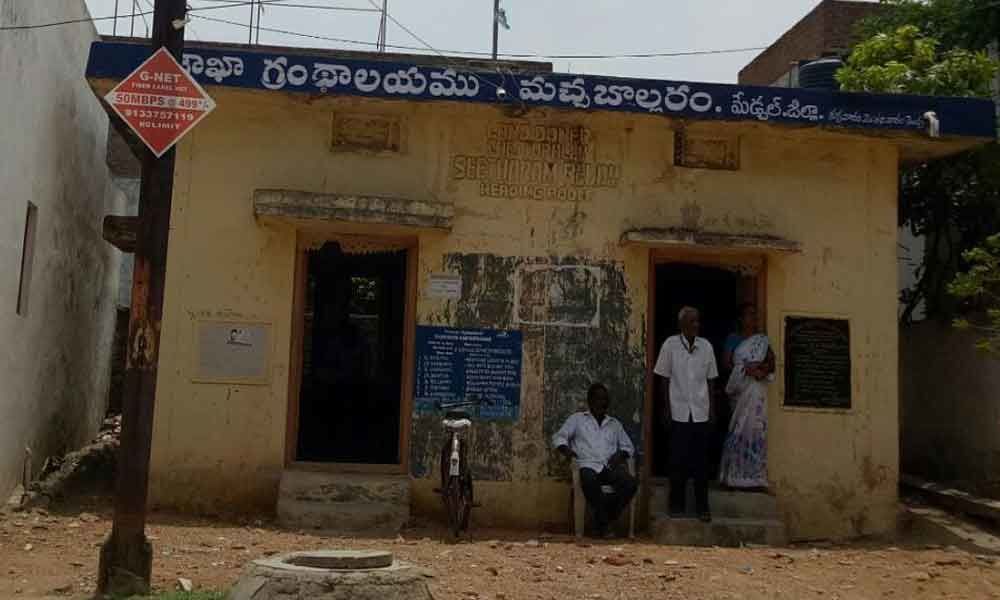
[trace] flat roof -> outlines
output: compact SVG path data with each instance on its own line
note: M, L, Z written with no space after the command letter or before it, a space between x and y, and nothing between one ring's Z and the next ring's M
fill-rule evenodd
M757 123L842 130L864 135L903 137L915 141L928 156L927 145L949 140L965 147L996 138L996 107L991 100L967 98L861 94L796 88L783 88L616 77L551 72L550 64L515 61L487 61L445 56L402 55L221 44L191 43L185 47L181 63L202 85L320 96L342 95L413 101L444 101L588 111L606 111L665 116L682 119ZM116 39L92 43L86 73L89 80L120 80L137 68L151 53L149 43ZM928 138L926 114L933 112L940 124L940 139Z

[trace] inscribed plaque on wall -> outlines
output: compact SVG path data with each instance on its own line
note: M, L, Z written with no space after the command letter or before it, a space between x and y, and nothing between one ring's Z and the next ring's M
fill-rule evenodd
M397 117L377 115L334 114L331 150L336 151L377 153L398 153L401 149L401 123Z
M269 381L269 354L271 331L271 324L261 323L227 322L217 321L198 321L197 326L197 361L194 379L203 382L264 384Z
M675 166L694 168L726 170L739 170L739 135L724 136L719 135L711 136L692 134L685 132L677 132L675 136Z
M845 409L851 407L851 395L852 389L849 321L843 319L831 319L800 317L785 317L785 406Z
M485 329L463 329L444 327L417 326L415 338L416 358L416 372L414 396L415 408L418 413L436 413L438 403L449 403L479 400L483 404L464 408L479 420L516 420L519 414L522 358L522 335L520 331L505 331Z

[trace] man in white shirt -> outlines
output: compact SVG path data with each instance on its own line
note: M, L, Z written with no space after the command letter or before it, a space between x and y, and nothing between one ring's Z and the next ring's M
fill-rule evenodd
M712 416L710 382L719 377L713 348L709 341L697 335L700 329L700 315L696 308L684 307L678 317L681 334L668 338L662 346L653 373L669 380L665 388L665 413L670 433L670 480L669 511L671 517L680 517L685 513L686 484L689 477L694 479L696 509L699 519L706 522L711 521L707 487L710 426Z
M570 416L552 439L553 447L569 458L576 460L580 470L580 480L583 493L593 513L598 537L608 537L608 525L614 522L629 503L637 490L637 482L627 469L627 461L634 453L634 446L619 420L607 414L610 401L607 389L603 384L594 383L588 391L588 401L589 411L576 413ZM601 488L606 485L612 486L614 494L604 494Z

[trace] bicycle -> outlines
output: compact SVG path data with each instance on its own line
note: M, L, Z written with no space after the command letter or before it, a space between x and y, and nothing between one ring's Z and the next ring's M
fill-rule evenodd
M472 423L469 412L454 409L481 405L483 401L475 399L463 402L437 403L437 409L446 411L442 424L448 435L442 447L440 463L441 471L441 487L436 491L442 495L449 523L449 528L454 538L458 538L464 532L468 530L471 510L475 506L473 482L467 456L467 442L464 435L471 427Z

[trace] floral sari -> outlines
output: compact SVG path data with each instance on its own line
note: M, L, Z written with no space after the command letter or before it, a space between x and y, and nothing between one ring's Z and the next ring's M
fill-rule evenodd
M726 387L726 393L736 402L723 450L720 468L720 483L732 487L767 487L767 482L767 383L773 376L766 381L759 381L746 373L746 365L764 361L768 356L769 341L766 335L756 333L740 343L733 354L733 369Z

